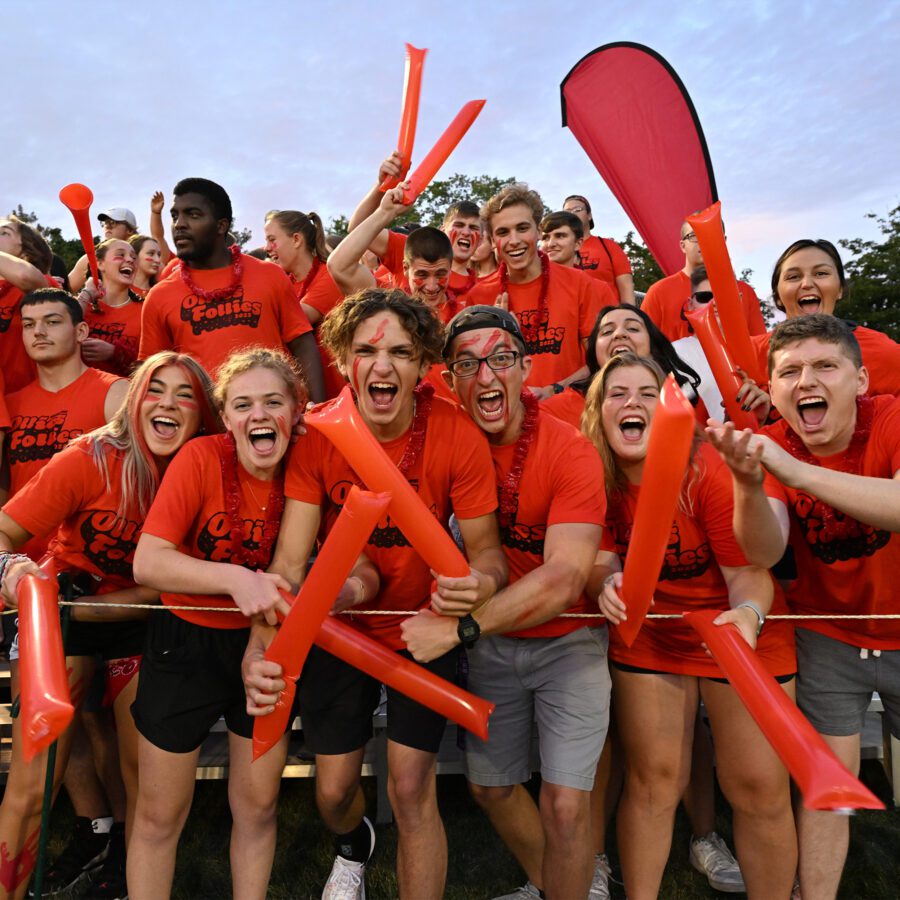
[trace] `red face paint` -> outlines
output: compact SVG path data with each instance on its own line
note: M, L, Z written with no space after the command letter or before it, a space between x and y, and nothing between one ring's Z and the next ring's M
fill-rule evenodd
M503 336L503 332L499 329L495 329L491 336L487 340L484 345L483 352L485 355L489 355L492 350Z
M291 433L291 426L284 417L278 416L275 420L279 430L285 438L289 438Z
M415 277L412 280L413 286L420 289L424 287L428 279Z
M369 339L368 344L374 345L384 338L386 326L389 324L389 320L386 318L379 323L375 335Z
M358 380L358 369L361 363L361 358L357 356L354 360L353 365L351 381L351 385L358 395L360 391Z
M7 842L0 843L0 883L10 895L15 889L29 878L36 864L36 853L40 828L38 827L26 839L21 851L14 857L10 857Z
M457 349L460 350L470 347L479 343L479 339L474 337L470 337L461 339L457 346Z

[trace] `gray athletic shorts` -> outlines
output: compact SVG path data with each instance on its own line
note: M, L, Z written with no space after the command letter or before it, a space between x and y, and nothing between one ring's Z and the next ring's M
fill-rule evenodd
M877 656L870 650L861 652L860 648L807 629L797 627L795 631L798 669L797 704L819 733L835 736L849 736L862 732L866 712L875 691L879 692L890 731L896 737L900 737L900 650L882 650Z
M489 740L485 743L469 733L466 737L467 777L472 783L487 786L506 786L527 782L531 776L530 754L533 723L537 728L542 779L551 783L590 792L609 723L610 678L607 661L608 636L605 628L582 628L557 638L515 638L500 636L482 637L468 653L469 667L468 690L495 703L497 707L489 721Z

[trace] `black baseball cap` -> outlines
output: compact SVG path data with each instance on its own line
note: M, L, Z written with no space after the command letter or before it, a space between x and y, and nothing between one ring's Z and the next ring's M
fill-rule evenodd
M508 311L495 306L483 305L475 305L466 308L454 316L448 324L442 354L444 358L448 357L452 343L459 335L469 331L485 328L498 328L512 335L524 346L525 342L519 323L514 314Z

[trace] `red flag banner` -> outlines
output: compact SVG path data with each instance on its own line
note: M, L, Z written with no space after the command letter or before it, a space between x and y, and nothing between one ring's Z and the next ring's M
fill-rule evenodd
M686 216L718 200L711 160L697 113L681 79L664 58L648 47L632 42L615 42L600 47L583 57L570 71L561 83L562 124L571 130L634 225L663 271L669 276L683 268L684 260L678 244L679 229Z

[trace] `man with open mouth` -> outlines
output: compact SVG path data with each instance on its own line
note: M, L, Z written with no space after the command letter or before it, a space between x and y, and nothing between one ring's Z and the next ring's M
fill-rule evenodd
M878 690L892 735L900 737L900 625L895 619L840 619L846 615L875 616L900 612L895 584L900 561L900 401L888 395L867 396L869 379L853 329L836 317L819 313L795 317L780 324L770 336L768 361L773 404L784 418L757 435L735 435L732 426L710 422L709 434L732 469L736 507L744 512L734 526L746 554L756 565L771 566L781 557L789 537L796 559L797 574L786 595L795 615L835 615L835 619L812 619L800 622L796 630L798 673L797 704L851 773L859 770L861 729L873 692ZM804 897L835 897L848 847L848 817L802 808L799 813L800 887ZM785 505L777 511L763 501L763 467L784 487Z
M559 617L562 612L593 612L584 590L599 545L605 508L604 478L599 456L589 442L568 425L541 411L534 395L522 389L532 364L516 316L493 306L471 306L450 322L444 347L449 380L462 405L489 440L497 482L501 539L510 574L510 584L459 624L424 610L401 626L405 642L417 660L428 661L462 644L469 653L469 689L497 704L488 743L467 735L466 762L471 791L530 879L523 897L543 890L552 897L586 897L592 884L593 862L589 816L590 792L608 724L610 685L605 627L591 627L586 619ZM536 718L540 742L542 783L540 811L522 784L531 778L530 758L532 723Z
M370 536L364 555L339 596L334 609L407 611L397 615L356 615L349 620L354 627L408 657L399 630L407 615L432 605L455 631L463 615L482 605L506 583L507 571L494 517L497 501L488 443L460 408L434 395L432 385L418 382L440 355L442 329L431 310L399 291L371 288L347 298L326 316L320 335L353 390L359 416L435 516L443 525L455 514L471 570L465 578L437 578L437 590L432 594L432 573L388 514ZM366 817L360 778L364 749L372 733L372 715L380 700L380 683L333 656L313 646L297 688L306 744L316 754L318 807L326 825L334 835L336 858L323 895L328 900L360 900L365 897L364 869L374 846L374 832ZM437 899L443 895L447 858L446 839L436 804L435 758L447 720L388 687L387 712L389 790L398 833L397 872L400 896ZM295 583L302 582L322 522L333 525L351 485L361 483L351 466L328 440L312 429L295 444L285 478L286 505L272 569ZM459 650L449 647L426 665L431 671L449 680L455 680ZM274 705L270 678L252 687ZM260 629L256 633L263 644L269 639Z

